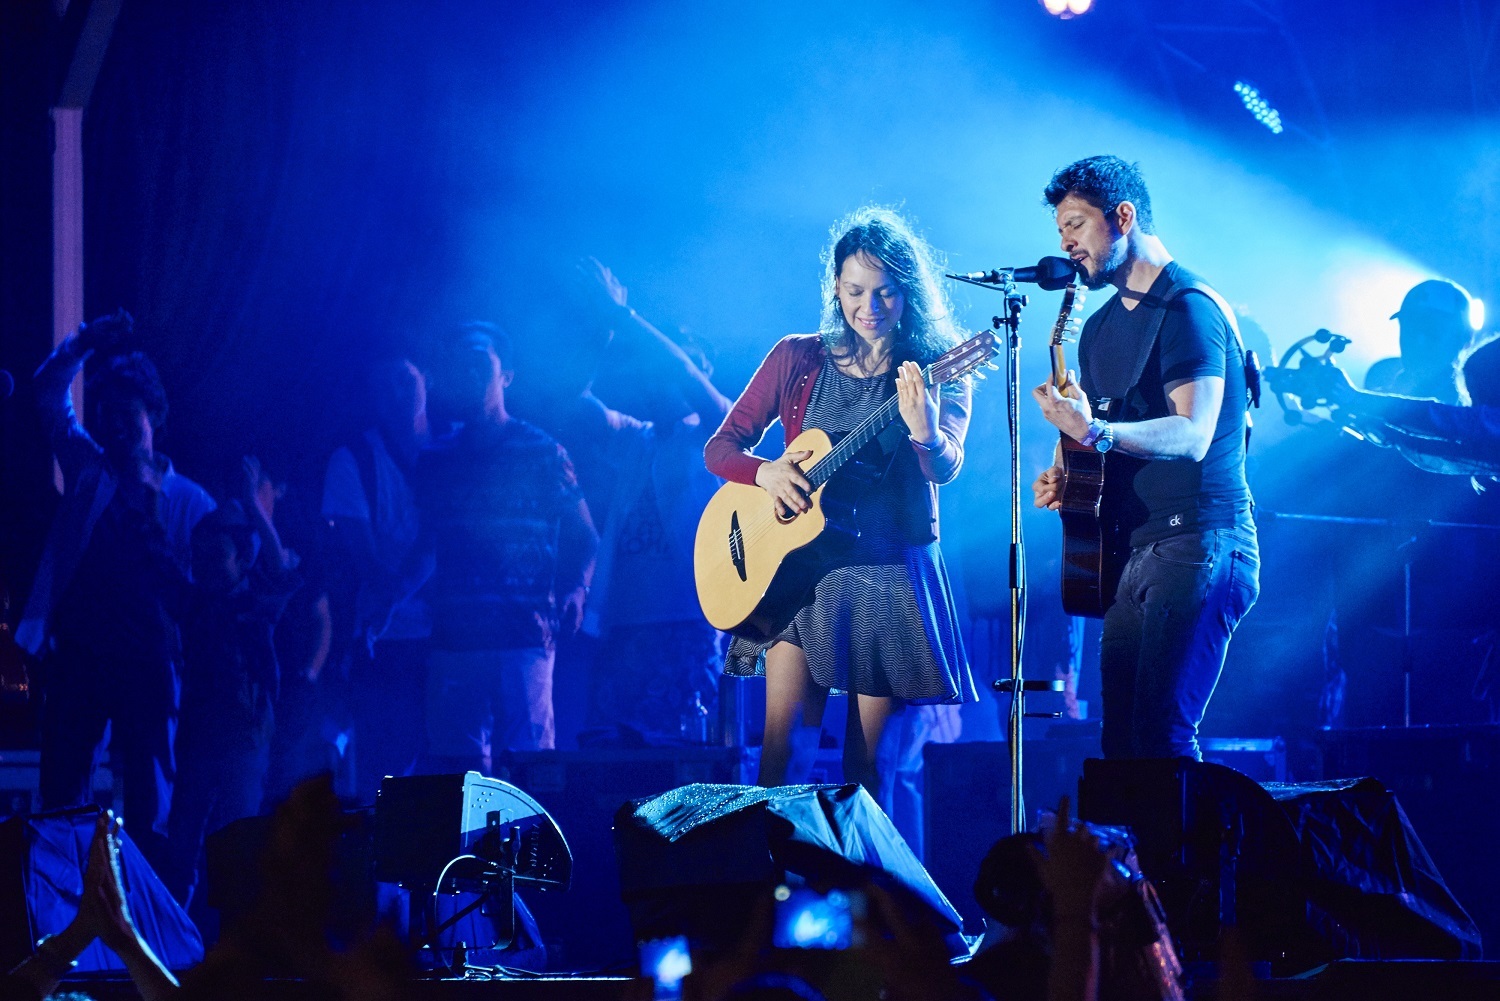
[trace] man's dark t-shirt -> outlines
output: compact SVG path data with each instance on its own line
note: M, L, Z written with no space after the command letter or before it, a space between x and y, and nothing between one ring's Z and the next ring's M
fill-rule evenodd
M1106 459L1105 506L1115 514L1135 547L1179 534L1249 524L1251 499L1244 473L1247 394L1242 351L1225 315L1211 297L1197 291L1184 291L1168 303L1160 298L1173 285L1196 277L1173 262L1166 266L1134 309L1126 309L1118 293L1085 323L1079 345L1081 387L1097 411L1103 398L1115 400L1106 416L1109 421L1134 422L1169 416L1165 386L1174 382L1212 376L1224 378L1224 396L1212 442L1203 462L1180 459L1143 460L1113 452ZM1158 319L1161 327L1136 387L1120 384L1129 379Z
M431 591L434 619L434 645L443 650L495 650L553 646L556 621L554 590L561 518L568 509L575 508L582 495L569 456L554 439L530 424L512 418L499 428L481 423L462 429L422 454L416 487L424 528L435 542L436 568Z

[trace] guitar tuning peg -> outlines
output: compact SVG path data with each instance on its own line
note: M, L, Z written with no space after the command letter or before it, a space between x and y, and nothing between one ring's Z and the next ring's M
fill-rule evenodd
M987 362L984 367L994 371L999 371L1001 367L997 362L992 360Z

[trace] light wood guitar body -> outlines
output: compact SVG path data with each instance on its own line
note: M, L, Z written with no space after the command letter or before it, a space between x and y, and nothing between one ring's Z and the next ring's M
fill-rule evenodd
M729 483L718 489L700 519L694 547L695 578L699 581L698 595L705 617L716 628L760 642L778 634L794 604L816 580L808 560L787 563L788 557L818 540L829 522L823 508L824 496L831 484L825 481L810 493L811 509L787 521L778 517L771 496L759 486ZM807 470L833 450L829 435L818 429L807 429L790 444L787 451L810 451L814 454L800 466Z

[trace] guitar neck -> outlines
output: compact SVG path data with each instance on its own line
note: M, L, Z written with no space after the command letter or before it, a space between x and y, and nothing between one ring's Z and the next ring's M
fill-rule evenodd
M1051 372L1053 385L1060 390L1066 383L1067 366L1063 347L1068 338L1068 334L1075 322L1073 318L1074 312L1084 302L1084 290L1075 282L1065 289L1058 316L1053 328L1049 344L1050 348Z
M1065 385L1067 369L1063 343L1055 341L1050 345L1051 375L1053 384L1060 390Z
M858 425L842 438L834 448L804 474L814 489L822 485L836 473L838 469L878 435L899 416L898 395L893 395ZM923 371L924 384L930 384L931 365Z

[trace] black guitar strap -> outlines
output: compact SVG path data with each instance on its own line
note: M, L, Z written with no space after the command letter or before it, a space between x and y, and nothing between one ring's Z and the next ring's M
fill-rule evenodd
M1244 368L1247 390L1247 405L1259 406L1260 368L1254 354L1246 351L1236 318L1232 309L1219 293L1206 283L1194 277L1185 277L1172 284L1158 300L1161 304L1148 327L1146 336L1142 338L1129 380L1124 383L1117 402L1122 404L1129 395L1134 394L1155 347L1170 304L1183 294L1190 291L1200 292L1212 300L1219 309L1233 333L1241 364ZM1124 415L1120 413L1116 402L1112 401L1108 415L1111 420L1121 419ZM1252 420L1247 412L1246 419L1246 442L1248 444Z

